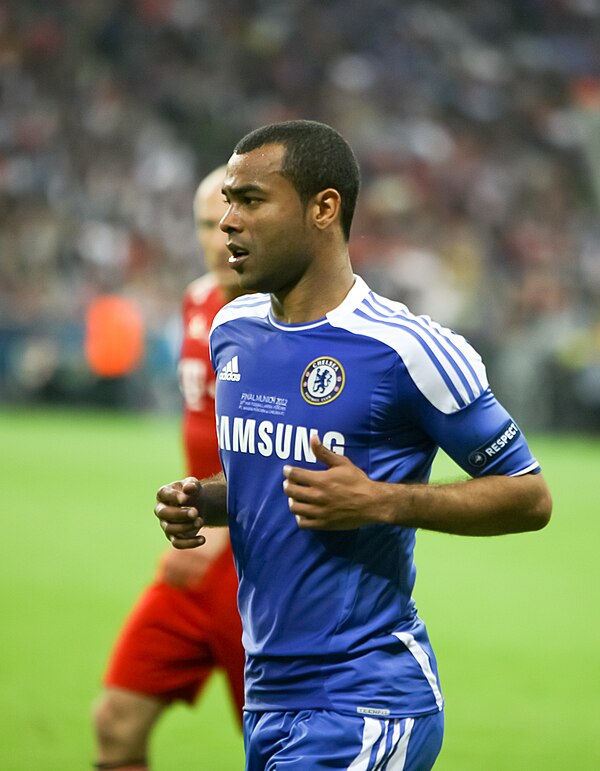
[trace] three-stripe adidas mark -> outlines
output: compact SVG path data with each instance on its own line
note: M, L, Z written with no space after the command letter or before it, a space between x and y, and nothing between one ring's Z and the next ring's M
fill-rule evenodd
M241 380L241 375L239 371L238 355L236 355L219 371L218 379L222 381L233 381L237 382Z

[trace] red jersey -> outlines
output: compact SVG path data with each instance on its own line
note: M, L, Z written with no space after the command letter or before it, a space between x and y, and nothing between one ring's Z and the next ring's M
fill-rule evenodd
M156 697L168 703L179 698L192 703L215 667L225 670L240 721L244 702L243 675L245 656L241 641L242 630L236 602L237 578L226 528L213 528L206 532L207 541L201 548L183 551L171 548L162 555L155 580L141 596L123 628L113 651L105 679L106 685ZM225 298L212 276L207 275L189 285L183 300L184 333L179 368L180 384L184 399L183 434L188 473L202 479L220 471L214 411L214 392L215 380L208 350L208 334L215 314L225 303Z
M187 288L183 302L183 319L184 329L179 368L179 381L184 400L183 435L188 474L202 479L221 471L218 450L214 407L215 377L209 356L208 337L214 316L226 302L225 296L212 275L208 274L192 282Z

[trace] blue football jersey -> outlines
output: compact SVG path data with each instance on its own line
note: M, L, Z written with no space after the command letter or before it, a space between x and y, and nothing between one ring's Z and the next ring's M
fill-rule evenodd
M320 320L289 326L273 318L268 295L246 295L225 306L215 317L210 339L212 361L216 375L216 419L221 460L226 477L231 538L239 580L239 602L247 660L246 707L254 710L329 709L356 714L397 717L414 716L442 709L443 702L434 654L413 600L415 529L381 524L343 532L299 530L283 490L283 466L287 464L313 469L320 468L308 443L315 431L332 451L344 455L376 481L426 483L439 446L472 476L487 474L517 475L539 470L520 429L490 391L481 359L463 337L372 292L359 276L343 303Z

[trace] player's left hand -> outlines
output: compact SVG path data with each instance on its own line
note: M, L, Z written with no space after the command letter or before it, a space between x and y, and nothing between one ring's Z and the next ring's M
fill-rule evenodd
M327 466L326 470L309 470L285 465L283 470L284 476L283 489L288 498L289 506L297 521L300 528L309 529L344 530L357 528L377 521L376 508L374 501L376 483L369 479L367 475L347 458L331 451L322 444L319 437L315 435L311 439L311 448L317 459Z

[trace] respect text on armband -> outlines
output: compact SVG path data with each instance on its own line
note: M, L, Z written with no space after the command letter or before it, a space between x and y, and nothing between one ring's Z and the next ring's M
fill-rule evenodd
M484 467L516 440L521 433L519 428L514 421L509 421L494 438L474 451L469 454L468 461L472 466L479 469Z

